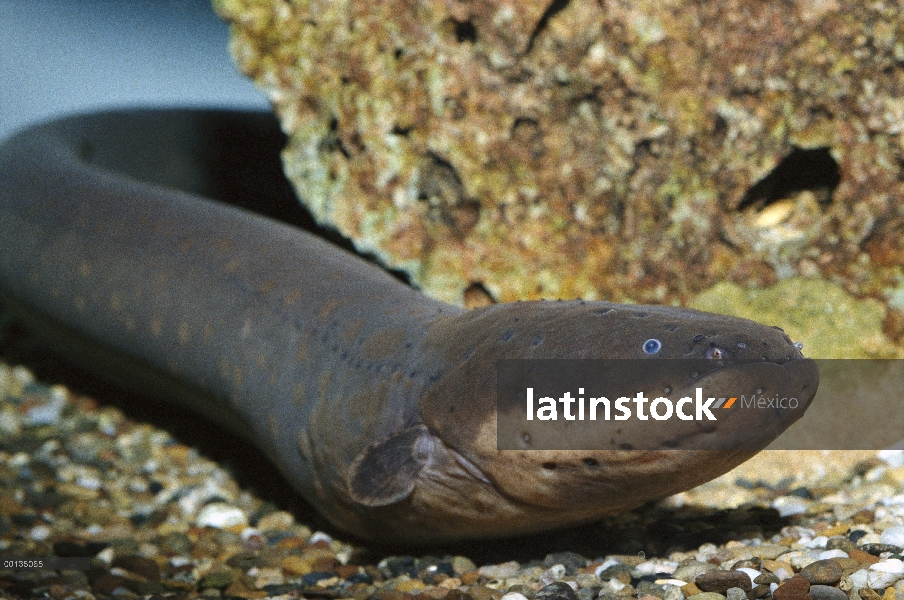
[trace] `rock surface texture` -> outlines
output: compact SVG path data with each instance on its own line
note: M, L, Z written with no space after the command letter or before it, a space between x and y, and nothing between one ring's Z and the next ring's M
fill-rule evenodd
M759 289L793 277L825 279L854 299L875 298L882 306L883 334L900 347L904 328L904 9L897 1L845 4L832 0L786 2L565 0L545 2L431 0L353 1L214 0L218 12L233 25L232 50L239 65L268 94L291 141L283 154L287 174L318 221L342 232L389 267L403 269L424 292L447 301L469 304L545 297L688 304L699 293L725 281Z

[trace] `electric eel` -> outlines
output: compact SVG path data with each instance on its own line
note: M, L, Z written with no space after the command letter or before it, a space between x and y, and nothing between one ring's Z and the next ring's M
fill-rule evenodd
M738 465L780 435L803 411L759 410L733 411L704 430L695 422L669 421L669 449L544 450L527 447L500 451L497 446L496 368L498 358L634 358L654 361L694 357L714 366L691 384L735 396L739 389L797 398L804 408L817 392L818 371L782 330L752 321L675 307L626 305L597 301L527 301L468 310L431 299L355 255L290 225L201 196L205 156L209 134L237 124L253 129L272 118L263 113L187 110L132 110L75 116L23 130L0 145L0 293L10 312L44 342L103 377L152 391L157 399L180 402L248 438L272 460L295 489L336 526L372 541L423 543L516 535L591 521L697 485ZM690 374L674 372L650 387L682 386ZM711 449L681 449L690 437L711 439ZM601 435L616 435L615 424L600 421ZM619 422L619 436L633 425Z

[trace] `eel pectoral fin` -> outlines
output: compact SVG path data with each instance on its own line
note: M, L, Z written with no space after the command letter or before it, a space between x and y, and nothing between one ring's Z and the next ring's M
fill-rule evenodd
M360 453L352 463L348 479L348 489L353 500L362 505L370 507L386 506L402 501L412 493L419 475L424 467L430 462L436 441L424 425L416 425L394 434L370 446Z

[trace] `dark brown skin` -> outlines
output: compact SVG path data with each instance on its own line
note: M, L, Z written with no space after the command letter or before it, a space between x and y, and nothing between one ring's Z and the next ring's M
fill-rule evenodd
M0 146L0 293L35 331L77 361L110 378L146 387L239 431L267 453L297 490L337 526L373 540L429 543L455 539L502 536L549 529L601 517L686 489L731 469L778 436L793 420L779 412L761 411L756 421L721 421L709 435L716 450L605 451L497 450L495 370L497 358L644 358L643 342L658 338L663 346L652 360L681 357L759 361L706 374L714 390L763 389L767 395L795 395L806 407L818 386L818 373L781 330L746 320L669 307L630 306L599 302L531 302L497 305L470 311L429 299L361 259L293 227L165 186L193 179L190 147L219 122L216 112L136 111L74 117L22 132ZM677 423L669 435L681 441L699 435ZM148 139L129 141L150 123L160 125ZM165 157L176 148L183 154L178 164L168 164ZM261 115L229 113L229 118L252 122Z

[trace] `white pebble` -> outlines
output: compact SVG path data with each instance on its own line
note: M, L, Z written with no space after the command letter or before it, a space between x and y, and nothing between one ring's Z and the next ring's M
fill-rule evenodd
M221 529L228 528L238 525L248 525L246 515L238 508L222 502L215 502L205 506L200 510L196 519L196 524L201 527L207 526Z
M562 579L566 573L565 565L557 564L551 567L542 573L539 578L540 581L544 586Z
M501 597L500 600L528 600L525 596L517 592L508 592Z
M899 559L889 558L870 565L869 570L901 574L904 574L904 563Z
M895 545L895 546L904 547L904 526L896 526L886 529L881 535L881 543Z
M818 555L818 559L823 560L827 559L840 558L848 558L849 556L846 552L840 549L833 549L822 552Z
M891 450L883 450L878 453L878 457L892 467L897 467L904 466L904 450L898 449L893 449Z
M18 435L21 431L22 427L21 418L12 407L4 407L0 412L0 434L11 436Z
M595 569L594 573L597 577L604 571L608 568L614 565L621 564L621 562L615 559L610 558L607 559L600 565Z
M861 569L856 571L849 576L852 586L857 589L867 587L868 573L867 569Z
M33 425L52 425L59 421L62 411L65 405L65 401L61 399L54 399L46 403L37 405L26 411L26 420Z
M311 536L307 542L312 545L320 541L324 541L328 544L333 544L333 538L327 534L321 531L315 531Z
M509 561L509 562L493 565L488 565L480 567L478 570L479 575L488 579L499 579L510 578L516 576L520 567L519 563L516 561Z
M633 569L645 575L652 575L660 573L673 573L677 568L678 562L659 559L660 560L651 560L640 563Z
M889 587L902 578L902 574L877 571L868 571L867 586L874 589L881 589Z
M773 506L779 513L782 518L805 513L810 503L800 498L792 496L782 496L773 501Z
M888 587L904 577L904 562L898 559L887 559L882 561L875 563L869 567L867 579L867 584L870 588L879 589Z
M89 490L97 490L102 487L102 483L98 478L90 476L80 476L75 480L76 485Z

